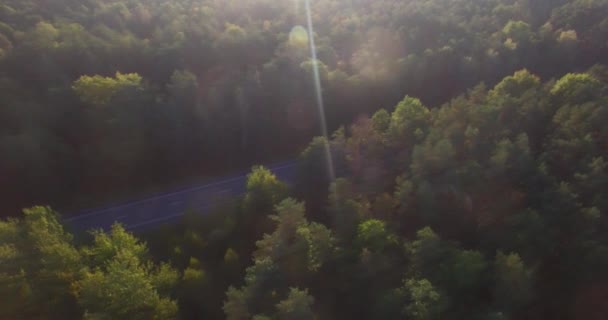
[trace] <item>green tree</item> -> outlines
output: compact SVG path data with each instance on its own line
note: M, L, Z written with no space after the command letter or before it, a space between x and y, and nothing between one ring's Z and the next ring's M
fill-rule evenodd
M325 260L329 258L333 251L334 240L330 230L318 223L310 223L305 219L304 203L299 203L292 199L286 199L276 206L277 215L271 216L271 219L277 223L274 233L264 235L263 239L256 243L258 249L253 253L256 260L270 258L286 268L286 269L302 267L310 271L314 271L318 270ZM292 275L296 277L307 271L305 269Z
M249 304L250 294L248 290L244 289L240 290L230 286L226 293L226 300L223 306L223 310L226 315L226 320L245 320L251 317L249 310Z
M306 202L310 212L317 212L323 209L327 199L326 194L331 182L329 172L327 157L327 150L331 148L330 142L324 137L314 137L308 146L300 155L298 160L296 181L295 186L297 196Z
M142 242L131 233L127 232L122 225L117 223L113 224L109 233L99 230L91 232L94 238L92 246L83 248L82 251L86 257L90 258L90 265L97 267L101 267L106 263L110 261L121 251L127 251L142 261L148 258L148 250L146 244Z
M425 279L420 279L413 278L405 280L403 290L405 291L408 298L408 302L404 309L405 315L409 318L417 320L423 320L440 319L444 308L441 295L429 280Z
M212 284L212 280L207 273L198 259L191 257L186 268L184 269L179 288L179 300L180 310L183 315L195 316L199 316L207 314L208 308L205 303L201 303L207 298L207 292Z
M452 287L453 297L460 297L464 300L473 300L476 295L485 283L488 265L484 257L479 251L469 250L459 250L455 252L450 260L446 271L447 281Z
M431 113L428 108L424 106L420 100L412 97L406 96L397 106L391 116L391 120L389 128L388 127L390 140L394 144L401 147L410 147L414 143L423 139L427 130L430 120Z
M504 308L504 311L512 312L517 310L530 302L533 297L533 278L532 271L526 267L517 253L506 254L498 252L494 263L495 273L495 278L494 297L496 304L500 307Z
M40 50L47 50L54 49L58 44L57 40L59 36L59 31L50 23L43 21L37 23L33 29L26 33L25 38L25 43L34 48Z
M115 95L120 92L126 90L140 90L142 85L142 77L136 73L123 74L117 71L114 77L105 77L97 75L93 76L82 76L74 82L72 89L79 95L83 102L98 106L102 106L108 104Z
M224 263L227 265L231 265L238 264L239 260L239 256L238 253L231 248L228 248L225 253L224 258Z
M247 181L246 185L247 191L244 200L243 205L246 211L253 213L268 213L272 211L273 207L286 197L287 193L287 186L282 182L269 170L261 166L253 168L251 173L247 177Z
M171 96L175 101L177 105L184 104L192 106L196 103L198 92L198 80L195 74L187 70L175 70L171 76L170 81L167 85L167 88Z
M360 117L350 128L350 137L346 140L345 151L346 158L349 164L350 174L352 178L357 184L363 194L373 194L386 189L391 182L387 172L384 167L383 151L385 147L382 133L375 131L373 121L365 117Z
M454 147L450 140L444 139L438 141L434 143L427 139L427 141L423 144L416 145L413 151L411 169L414 176L417 177L431 176L443 172L453 165L454 163L456 152Z
M276 223L276 230L270 234L265 234L262 240L257 241L257 250L253 253L254 265L246 269L245 284L239 289L230 287L226 293L227 297L223 309L228 319L248 319L253 314L259 315L270 314L274 309L273 303L277 303L279 298L287 291L287 283L300 283L319 270L334 252L334 241L330 230L318 223L309 223L304 216L304 204L291 199L286 199L276 206L277 215L271 217ZM285 302L285 308L289 307L293 302Z
M244 215L239 221L240 228L246 236L242 238L247 241L246 248L252 248L254 243L257 239L261 238L264 233L272 230L272 222L266 217L271 213L276 205L287 196L287 185L281 181L269 170L261 166L253 168L247 179L245 196L242 202L243 213Z
M75 298L70 287L72 283L79 278L79 272L83 265L82 257L72 243L72 235L66 232L60 222L58 213L47 207L34 207L23 210L23 220L0 221L0 262L0 279L3 284L0 290L2 294L0 316L14 318L30 317L35 318L77 318L80 314L79 308L74 304Z
M88 258L90 267L83 271L82 278L74 283L74 287L78 296L78 302L85 311L85 318L97 319L116 318L151 319L173 319L177 313L177 304L168 297L173 292L179 278L178 273L167 264L154 265L149 259L147 246L118 224L114 224L109 234L99 231L93 232L94 239L92 245L82 249L84 256Z
M388 247L397 243L397 238L389 230L388 232L386 223L380 220L370 219L359 224L355 241L360 247L368 248L377 252L382 252Z
M312 320L316 318L311 308L315 298L309 295L308 290L300 290L296 288L291 288L288 297L284 300L277 304L278 319L285 320Z
M280 271L276 264L269 258L256 259L253 266L247 268L245 276L245 284L239 289L232 286L227 289L225 301L223 307L224 312L228 320L240 320L249 319L252 314L258 314L265 311L273 310L276 297L273 293L273 288L281 287L283 283Z
M425 278L434 279L439 279L441 272L441 267L447 256L447 248L438 235L429 227L426 227L416 232L416 239L410 243L406 244L406 250L410 258L411 263L409 273L413 275L422 274Z
M119 318L140 319L175 319L178 310L175 302L166 297L160 296L154 286L153 271L134 254L127 250L121 250L102 268L97 268L92 271L86 271L82 279L76 283L79 303L85 310L85 319L115 319Z
M524 69L516 72L513 76L506 77L497 84L490 92L490 96L507 95L514 97L521 97L529 90L537 88L540 86L540 78L535 75L531 74L528 70Z
M369 203L358 195L352 182L345 178L339 178L331 184L329 196L329 206L328 211L330 215L332 226L340 240L347 242L351 240L356 234L358 223L362 220L369 216Z
M391 116L385 109L381 109L375 113L374 114L372 118L373 126L375 130L379 133L384 134L388 129L390 125L391 117Z
M525 43L531 41L533 33L532 32L529 24L523 21L516 21L510 20L504 27L502 31L504 35L514 40L518 43Z
M327 65L320 60L314 60L310 59L306 61L305 61L300 64L300 68L304 71L305 71L308 76L312 78L312 77L314 73L314 69L317 68L319 73L320 80L323 86L327 81L329 77L329 73Z
M571 73L564 76L557 81L551 90L551 93L560 99L567 103L576 104L585 102L596 99L602 96L605 91L603 89L602 83L588 74L575 74Z

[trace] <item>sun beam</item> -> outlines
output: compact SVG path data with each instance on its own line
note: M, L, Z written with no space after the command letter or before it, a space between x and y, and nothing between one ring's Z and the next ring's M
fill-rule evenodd
M330 147L326 121L324 104L318 66L316 49L310 4L310 0L305 0L305 9L307 17L308 34L311 54L313 71L313 78L316 96L316 101L318 108L320 122L322 134L326 139L325 150L327 163L327 167L329 179L333 182L335 179L335 172Z

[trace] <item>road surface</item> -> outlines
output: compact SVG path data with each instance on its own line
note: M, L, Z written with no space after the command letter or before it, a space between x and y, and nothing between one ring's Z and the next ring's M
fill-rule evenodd
M238 196L245 193L247 172L220 179L203 185L190 187L185 189L169 191L146 198L113 206L82 211L66 219L67 224L76 229L81 230L101 229L108 230L115 221L122 224L129 230L135 231L152 228L160 225L175 222L189 210L194 210L201 213L205 213L222 199ZM296 161L272 166L268 168L281 180L288 183L292 182L295 176Z

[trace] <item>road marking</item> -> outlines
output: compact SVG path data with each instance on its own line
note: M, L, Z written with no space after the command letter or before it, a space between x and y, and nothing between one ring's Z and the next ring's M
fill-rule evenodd
M127 230L133 230L145 226L157 223L162 222L176 218L186 215L186 212L181 212L183 213L178 213L168 216L151 220L126 227ZM207 205L200 206L192 210L204 210L210 208L214 206L212 205L207 204ZM198 212L201 213L203 212Z
M131 230L139 228L143 226L165 221L185 215L185 213L178 213L180 214L176 214L160 218L159 218L144 222L129 226L127 226L127 230Z
M99 211L95 211L77 216L65 219L66 222L71 222L75 221L92 216L98 215L109 211L118 209L142 203L144 203L159 199L166 198L170 196L181 194L208 188L214 186L225 184L237 181L241 179L246 178L248 174L216 182L202 186L195 187L188 189L169 193L128 203L120 205L113 207L101 209ZM270 168L271 171L276 171L296 166L298 163L290 163L292 164L283 165L278 167Z

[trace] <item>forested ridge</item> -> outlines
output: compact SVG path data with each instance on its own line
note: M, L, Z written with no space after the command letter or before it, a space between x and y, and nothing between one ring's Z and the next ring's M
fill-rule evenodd
M231 320L386 319L605 319L608 294L608 71L607 64L608 1L416 1L311 1L319 60L311 61L302 1L66 1L37 2L4 0L0 6L0 188L9 218L0 221L0 319L227 319ZM298 153L298 177L288 185L262 166L252 167L243 196L216 205L209 213L188 212L180 222L133 234L117 223L109 231L72 229L52 207L29 203L69 206L71 202L119 194L193 175L206 174ZM319 136L311 68L319 67L331 136ZM10 207L27 206L19 216Z
M524 0L497 0L419 1L315 0L311 4L318 60L311 62L303 1L225 0L130 0L126 1L64 0L31 1L3 0L0 5L0 168L3 215L14 215L23 207L46 202L62 209L89 206L121 196L128 197L150 187L160 187L192 177L224 172L295 155L320 130L311 71L314 64L319 66L329 129L334 130L363 114L390 107L407 95L417 97L431 107L438 106L482 81L492 86L505 76L525 67L545 80L571 72L581 72L601 61L606 65L608 29L606 1Z

